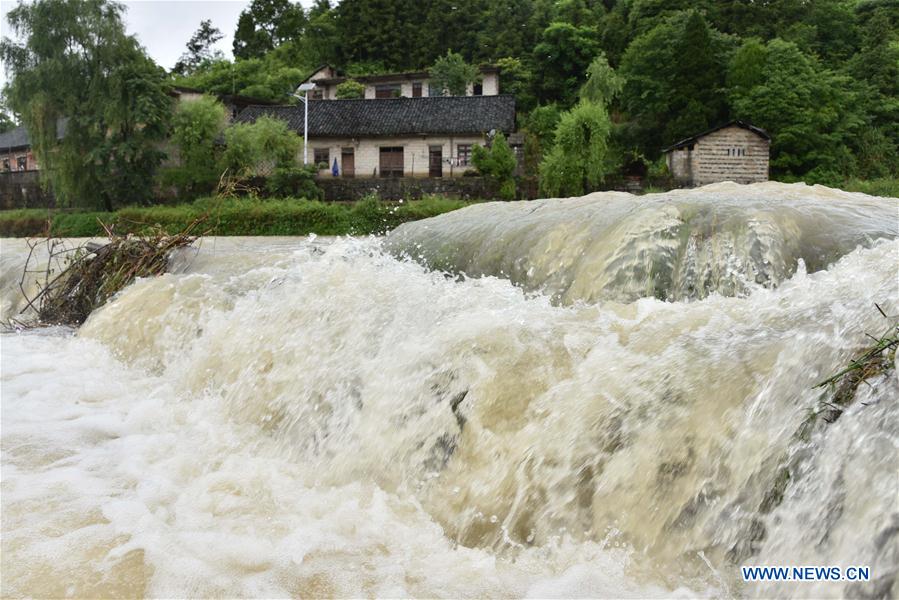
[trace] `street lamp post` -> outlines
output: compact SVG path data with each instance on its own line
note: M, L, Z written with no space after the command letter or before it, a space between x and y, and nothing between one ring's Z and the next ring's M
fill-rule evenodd
M293 96L301 100L304 104L304 166L308 164L308 92L316 88L316 83L302 83L296 90ZM303 92L303 96L299 96L299 92Z

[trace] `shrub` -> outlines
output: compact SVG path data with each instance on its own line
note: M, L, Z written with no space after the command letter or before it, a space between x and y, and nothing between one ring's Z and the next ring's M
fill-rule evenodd
M499 196L506 201L515 199L516 188L513 175L517 162L514 154L502 133L497 133L489 147L475 145L472 152L472 161L479 173L489 178L499 189Z
M324 192L315 184L316 167L312 165L303 167L287 167L277 168L267 180L267 189L270 195L277 197L293 197L304 198L308 200L324 200Z
M359 99L364 98L365 85L356 81L351 79L339 84L336 88L336 99Z

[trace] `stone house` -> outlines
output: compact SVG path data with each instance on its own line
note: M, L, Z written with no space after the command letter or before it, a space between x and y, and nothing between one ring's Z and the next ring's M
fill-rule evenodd
M750 183L768 180L770 137L767 132L744 121L733 120L722 125L682 140L664 150L669 171L678 184L690 187L725 181L741 183Z
M337 71L329 65L322 65L301 83L316 83L316 88L310 94L310 98L316 100L329 100L336 99L336 90L338 85L351 79L365 85L365 99L386 99L400 97L415 98L441 95L441 90L430 89L430 74L426 71L419 71L351 77L338 75ZM479 82L468 85L467 96L491 96L499 94L499 68L485 64L479 68L481 78Z
M472 148L476 144L484 144L491 132L513 133L515 124L515 99L506 95L428 97L414 98L400 97L378 100L357 99L309 102L308 161L321 167L319 176L330 177L336 159L338 176L347 178L426 177L457 177L470 170ZM236 122L252 122L264 115L284 120L299 136L303 137L304 107L300 106L250 106L238 115ZM299 161L303 161L303 148L301 143Z

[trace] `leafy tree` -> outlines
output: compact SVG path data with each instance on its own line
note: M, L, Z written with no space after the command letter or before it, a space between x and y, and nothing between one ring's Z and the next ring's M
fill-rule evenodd
M513 177L517 162L514 154L503 133L497 132L489 146L475 145L472 150L472 163L480 174L490 178L498 187L500 197L505 200L514 200L516 191L515 181Z
M611 125L608 113L602 104L582 101L575 107L563 115L556 129L555 144L540 166L540 191L547 196L579 196L597 188L611 168L608 153L608 143Z
M614 71L609 64L604 53L600 53L593 61L587 69L587 80L580 90L580 98L587 101L600 103L608 106L621 91L624 85L624 79Z
M534 76L532 71L521 59L510 57L504 57L495 61L495 65L499 68L499 85L501 94L509 94L515 97L517 111L526 112L533 109L536 104L536 98L532 92Z
M148 200L152 194L154 171L165 155L158 148L166 135L171 109L164 72L147 57L135 39L125 33L121 17L123 6L102 0L43 0L32 4L21 3L7 15L9 23L23 43L5 38L0 45L0 54L12 79L5 92L10 106L21 117L31 136L34 152L43 169L43 181L49 184L61 205L99 206L111 211L116 203ZM56 127L60 118L66 118L65 136L61 136Z
M276 170L295 166L297 153L301 139L289 129L285 121L264 116L251 123L236 123L225 130L225 149L221 166L237 177L258 176L268 176Z
M233 43L233 53L236 58L259 58L282 43L301 36L306 23L306 16L302 7L287 0L252 0L249 7L241 13Z
M223 60L211 62L189 76L175 79L177 84L198 88L208 93L219 94L239 94L251 97L284 102L295 89L299 81L303 80L305 73L297 68L285 66L268 55L262 59L246 59L233 62Z
M622 106L635 125L629 129L632 136L630 144L636 146L640 152L653 159L659 156L661 148L677 140L708 128L727 117L726 97L723 90L730 39L708 28L703 18L697 11L677 13L634 40L623 56L619 72L626 80L621 97Z
M365 85L353 80L348 80L336 86L336 97L339 99L359 99L364 98L365 90Z
M466 94L468 85L477 81L480 76L477 67L466 63L460 54L448 51L446 55L437 59L429 71L431 88L441 90L443 95L461 96Z
M0 94L0 133L3 133L17 127L16 121L14 116L10 114L5 98Z
M596 29L591 27L577 27L571 24L562 22L554 22L543 31L540 42L533 50L534 71L541 74L537 98L542 102L557 102L564 106L571 106L576 101L577 91L585 81L587 68L599 49L597 40L598 36Z
M220 175L217 152L217 142L223 131L226 121L226 111L223 105L211 96L205 96L199 99L180 103L173 117L171 139L178 151L177 166L168 169L165 174L165 181L178 186L180 195L185 198L194 198L213 189Z
M800 177L814 170L819 174L848 174L852 167L853 159L847 143L858 131L864 120L857 110L858 101L848 77L836 74L822 67L816 59L805 54L793 43L775 39L765 45L765 60L760 80L750 87L737 87L731 90L731 98L734 114L764 128L772 135L771 171L776 175Z
M200 26L187 43L187 50L172 69L173 74L184 75L191 73L203 64L223 57L222 52L213 48L216 43L224 37L220 30L212 26L211 20L202 20Z
M525 120L524 129L534 136L540 154L545 154L551 149L555 141L555 132L561 118L562 112L556 104L551 104L538 107L531 111Z

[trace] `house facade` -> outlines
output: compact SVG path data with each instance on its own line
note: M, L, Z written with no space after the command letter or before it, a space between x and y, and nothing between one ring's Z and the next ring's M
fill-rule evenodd
M0 133L0 173L35 171L39 170L39 165L32 151L32 146L29 133L24 126L17 126L4 133ZM62 138L65 132L67 122L67 118L61 118L56 121L57 138Z
M400 97L375 101L363 99L309 102L308 163L320 166L319 175L323 177L367 178L420 177L458 177L471 170L471 155L474 144L484 144L490 135L499 132L513 134L515 121L515 101L510 95L411 98ZM301 105L272 107L262 106L248 107L238 115L236 122L252 122L264 115L284 120L299 136L303 137L304 109ZM303 162L303 150L301 145L299 161Z
M426 71L420 71L386 74L352 77L340 76L334 68L328 65L322 65L302 83L316 83L316 88L310 94L310 98L316 100L332 100L337 98L336 93L337 86L349 80L357 81L365 86L364 99L387 99L401 97L412 98L440 96L443 91L430 87L430 74ZM499 68L492 66L480 66L480 81L468 85L466 96L494 96L499 94Z
M22 125L0 134L0 172L9 172L32 171L38 169L38 164L31 150L30 139L26 130Z
M769 180L769 162L770 136L763 130L743 121L736 120L682 140L664 150L669 171L678 184L689 187L698 186L724 181L731 181L739 183L751 183Z

